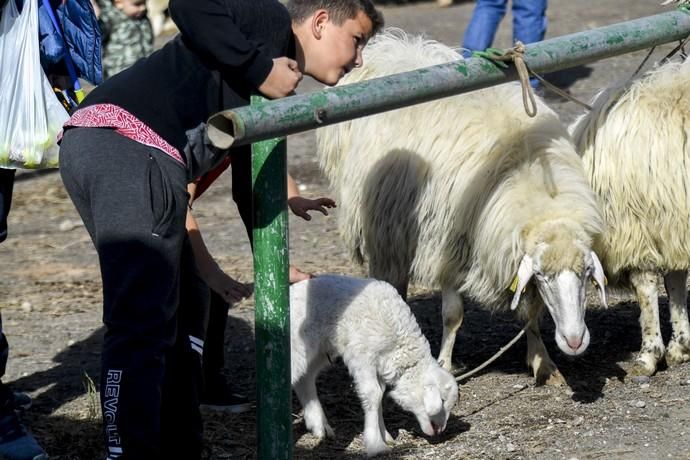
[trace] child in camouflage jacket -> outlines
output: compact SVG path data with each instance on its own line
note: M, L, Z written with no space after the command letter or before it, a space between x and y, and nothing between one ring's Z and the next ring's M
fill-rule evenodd
M145 0L91 0L98 16L102 34L103 57L102 61L104 78L108 78L131 66L138 60L149 55L153 50L153 33L151 24L147 14Z

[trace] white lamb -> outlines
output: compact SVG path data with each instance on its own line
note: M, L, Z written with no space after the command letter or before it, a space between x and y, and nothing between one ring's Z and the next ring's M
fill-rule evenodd
M657 363L665 356L667 365L690 361L690 328L686 303L687 294L686 283L690 261L690 129L690 62L667 63L637 80L612 86L595 97L592 110L574 123L571 129L584 163L587 175L603 209L605 232L594 244L613 286L632 287L639 300L642 337L641 349L630 375L652 375L656 370ZM668 297L673 334L666 350L661 335L659 320L657 274L663 274Z
M333 436L333 431L328 422L318 398L315 384L317 375L333 359L341 356L355 382L365 416L363 439L368 456L372 456L390 449L388 444L394 440L385 428L382 413L382 398L386 387L391 387L390 396L404 409L414 413L423 432L430 436L443 432L451 411L457 400L458 390L454 377L433 359L429 346L409 308L394 288L385 282L369 279L358 279L341 276L321 276L292 285L290 289L292 372L292 385L303 407L306 426L316 437Z
M519 315L529 320L527 361L538 383L558 385L566 383L545 349L539 332L538 319L545 304L555 323L555 341L564 353L577 356L587 348L590 338L585 322L585 287L591 277L599 283L604 304L603 272L596 255L590 249L592 238L601 231L601 216L568 133L552 110L538 100L539 116L530 119L524 112L519 85L505 84L487 89L342 123L316 130L320 163L339 196L341 234L356 260L368 259L370 276L390 282L405 296L409 280L434 288L441 287L444 328L439 361L449 370L455 337L463 318L462 293L473 297L490 309L516 308L526 288L525 301ZM458 53L442 44L390 30L380 35L365 48L363 67L354 70L341 81L345 84L460 59Z

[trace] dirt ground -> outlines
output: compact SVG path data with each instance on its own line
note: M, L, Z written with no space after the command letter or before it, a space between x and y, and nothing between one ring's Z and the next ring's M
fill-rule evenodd
M551 322L544 321L543 331L547 347L567 380L569 388L535 387L524 361L526 348L524 339L483 372L460 385L460 397L443 435L438 439L424 438L413 417L386 400L384 418L397 441L391 454L383 458L474 459L690 459L690 364L661 370L647 382L633 382L623 379L640 345L637 304L627 296L612 297L609 310L601 310L593 300L587 319L592 339L586 355L570 360L556 350ZM54 459L89 460L105 457L100 435L100 411L95 394L88 391L89 378L98 381L100 344L102 338L99 271L94 249L55 172L20 174L9 223L11 236L1 247L0 303L11 352L5 380L34 397L34 405L23 418ZM294 458L362 458L362 412L345 369L338 363L318 380L321 397L337 438L318 445L304 428L298 403L294 402ZM250 249L231 197L229 176L213 187L195 207L209 246L227 272L245 281L252 280ZM660 0L550 0L547 38L662 12ZM311 272L363 273L349 261L336 229L337 210L329 217L316 216L309 224L291 217L291 256L294 263ZM466 1L442 10L432 2L382 4L387 23L456 46L469 19L473 4ZM455 364L462 369L473 369L509 341L522 327L511 315L491 315L470 303L455 349ZM255 454L255 414L251 412L239 415L207 413L205 459L253 458ZM239 387L251 395L254 391L253 298L232 309L227 332L228 365ZM550 79L584 100L610 81L628 76L645 55L644 51L553 74ZM309 196L330 194L314 160L313 132L289 138L289 168ZM436 354L441 336L440 293L414 288L409 302ZM552 98L548 99L567 123L581 110L573 104ZM504 21L495 45L510 45L510 21ZM664 336L668 341L666 298L661 299ZM318 86L306 83L306 92ZM660 57L668 45L654 55Z

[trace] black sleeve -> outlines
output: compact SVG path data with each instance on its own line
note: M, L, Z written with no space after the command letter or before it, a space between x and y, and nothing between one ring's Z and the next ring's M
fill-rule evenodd
M254 86L258 88L266 79L272 68L273 62L271 58L261 53L256 44L249 40L239 27L233 9L251 9L253 1L249 0L170 0L169 9L171 17L179 29L184 39L188 43L198 52L211 59L217 63L221 72L239 74Z

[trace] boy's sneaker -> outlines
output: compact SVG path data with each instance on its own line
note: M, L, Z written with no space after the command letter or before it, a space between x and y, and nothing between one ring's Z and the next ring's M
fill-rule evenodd
M32 403L32 399L30 395L24 392L13 392L12 399L12 403L16 411L17 410L27 410L31 407Z
M240 413L245 412L251 409L252 404L247 397L236 392L225 374L218 373L205 379L204 388L201 395L200 402L201 408L235 413Z
M14 407L13 401L10 401L0 408L0 459L5 460L47 460L48 456L35 439L26 429L21 423Z

